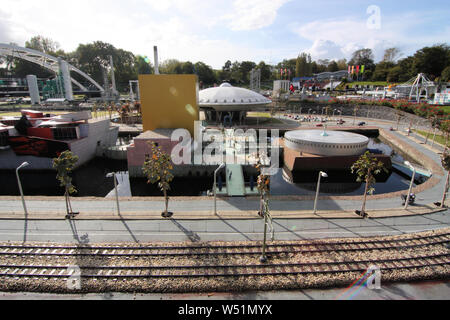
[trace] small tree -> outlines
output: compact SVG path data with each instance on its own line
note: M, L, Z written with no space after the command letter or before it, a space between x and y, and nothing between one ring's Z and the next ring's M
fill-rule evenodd
M404 116L398 109L396 112L397 118L396 129L398 132L398 129L400 121Z
M445 150L441 157L441 161L443 168L447 171L447 175L444 190L442 200L440 204L440 206L442 209L445 205L446 194L448 189L450 173L450 154L447 153L447 150Z
M154 183L158 182L158 185L164 195L165 201L165 210L162 214L163 217L167 218L173 215L168 210L168 204L169 198L166 191L170 190L170 183L173 179L173 175L170 170L174 169L173 168L170 155L164 153L154 142L151 144L152 152L152 156L146 159L143 166L143 171L148 179L147 183Z
M448 148L448 144L450 133L450 120L444 120L439 123L439 129L443 132L445 136L445 141L444 152L445 154Z
M260 260L262 262L267 262L266 249L266 239L267 227L268 219L270 214L269 209L268 198L270 190L269 188L270 184L270 176L264 173L261 167L261 161L259 158L256 167L259 173L257 180L257 187L260 194L260 208L259 215L264 217L264 233L262 253Z
M371 186L376 183L376 181L374 176L379 173L383 170L387 173L387 169L384 166L383 162L380 161L376 158L372 158L369 151L367 151L362 155L361 155L357 161L352 165L351 170L352 173L356 172L358 182L365 182L365 189L363 199L362 208L360 214L364 217L368 215L365 212L365 207L367 194L372 194L375 189Z
M76 188L72 184L72 177L69 175L72 171L79 158L70 151L66 150L60 154L58 158L53 158L53 168L57 169L57 174L56 178L60 181L60 186L65 188L65 194L64 192L66 206L67 216L70 217L73 213L70 201L70 194L77 192Z

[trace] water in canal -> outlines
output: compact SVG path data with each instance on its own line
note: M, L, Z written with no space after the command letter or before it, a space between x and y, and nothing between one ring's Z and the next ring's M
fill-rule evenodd
M89 196L104 197L114 188L113 178L106 178L107 173L127 170L127 162L100 158L96 158L73 172L73 183L77 190L75 197L85 197ZM54 171L42 171L36 172L21 170L20 177L25 195L33 195L52 196L63 195L64 189L59 186ZM338 195L361 195L364 190L364 185L355 181L355 176L348 174L328 172L329 177L321 181L321 194ZM193 196L206 195L207 190L212 190L213 176L209 177L189 177L185 178L175 177L171 184L170 196ZM303 181L295 184L287 182L283 177L282 169L272 178L270 187L272 195L310 195L315 193L316 181ZM399 172L394 169L385 182L376 182L374 195L408 189L410 177ZM148 184L145 178L130 178L131 191L133 196L161 196L162 194L156 184ZM0 174L0 195L20 195L15 172L2 170ZM391 147L375 138L370 138L369 149L379 149L385 154L391 155L395 161L403 162L405 156L393 151ZM417 184L424 181L416 181Z

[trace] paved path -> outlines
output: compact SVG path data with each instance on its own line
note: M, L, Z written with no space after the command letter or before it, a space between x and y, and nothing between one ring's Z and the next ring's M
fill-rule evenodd
M263 219L221 219L220 215L218 219L210 220L185 220L174 218L170 219L146 220L6 220L0 220L0 241L45 241L82 243L115 242L179 241L222 241L263 240ZM273 226L275 240L290 240L345 237L361 237L387 235L396 235L450 227L450 216L447 210L432 214L407 217L398 217L371 219L332 219L328 218L318 219L273 219Z

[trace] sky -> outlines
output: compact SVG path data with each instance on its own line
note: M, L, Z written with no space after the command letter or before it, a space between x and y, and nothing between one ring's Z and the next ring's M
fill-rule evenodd
M399 47L403 58L411 55L423 47L450 42L450 7L447 0L407 1L402 0L386 1L275 0L75 0L2 0L0 11L0 43L15 43L20 46L35 35L42 35L59 43L61 49L67 52L73 51L80 45L102 40L124 50L149 57L153 64L153 46L158 46L159 63L167 59L196 62L201 61L216 69L221 69L227 60L263 62L276 64L284 59L296 58L302 51L311 54L313 60L351 58L353 51L364 48L371 48L375 55L375 61L381 60L384 50L391 47Z

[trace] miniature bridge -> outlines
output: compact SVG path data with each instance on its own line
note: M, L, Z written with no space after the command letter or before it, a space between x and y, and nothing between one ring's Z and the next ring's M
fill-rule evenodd
M21 47L15 45L0 43L0 56L9 56L25 60L36 64L57 74L60 70L61 61L67 64L69 71L75 72L88 81L97 88L101 92L105 91L103 87L98 84L95 80L85 73L77 68L69 64L60 58L57 58L33 49ZM71 82L75 84L82 91L87 92L91 91L84 86L72 77L70 77Z

